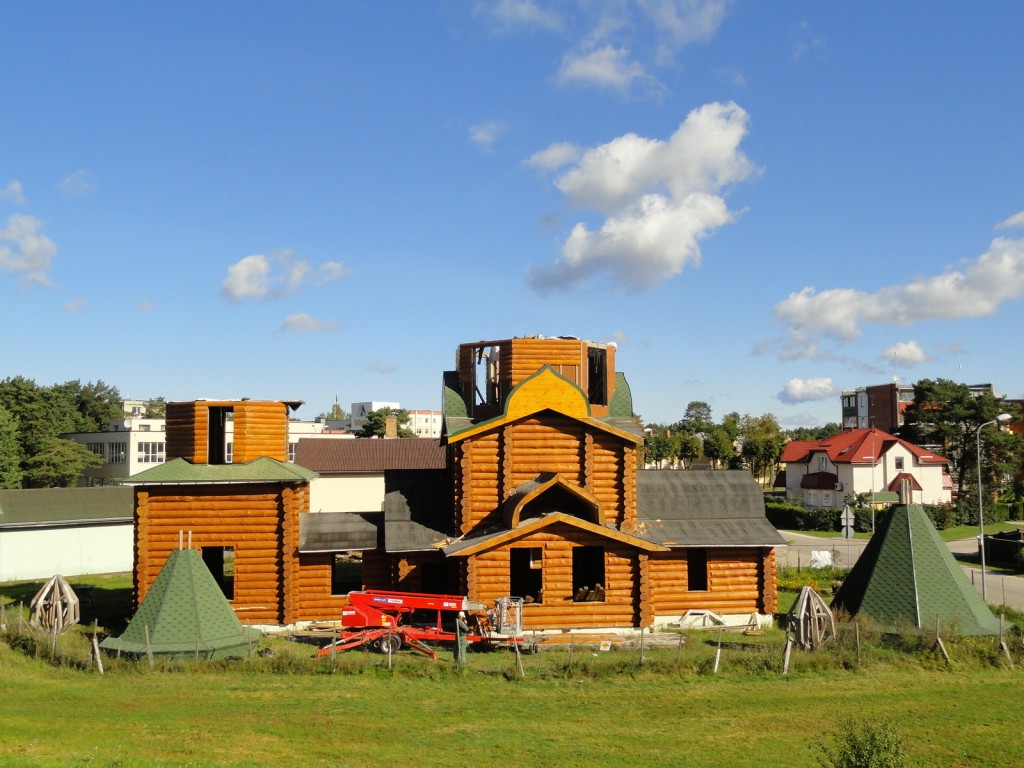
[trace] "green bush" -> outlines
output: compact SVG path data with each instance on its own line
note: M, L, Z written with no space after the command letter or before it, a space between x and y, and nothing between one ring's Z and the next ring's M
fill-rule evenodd
M819 764L827 768L902 768L912 765L906 754L902 738L892 721L884 718L873 720L860 719L846 717L841 720L839 729L833 736L832 744L822 746L822 754L819 758Z
M771 499L765 499L766 518L776 528L787 530L801 530L832 531L839 530L840 522L840 510L828 508L811 508L789 501L781 502Z
M1010 505L1005 503L997 503L993 505L994 511L994 522L1003 522L1009 519L1010 513Z

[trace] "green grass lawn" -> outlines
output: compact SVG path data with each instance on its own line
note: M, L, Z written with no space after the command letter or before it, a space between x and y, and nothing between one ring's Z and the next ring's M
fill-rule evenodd
M518 678L511 653L470 654L470 668L460 674L446 659L438 664L400 652L390 672L381 656L348 653L335 669L326 661L316 671L287 671L287 666L247 668L246 663L174 669L112 663L104 677L90 671L55 667L0 645L0 665L7 695L0 697L0 745L5 766L333 766L431 766L509 764L528 766L605 766L648 765L715 766L816 765L817 743L832 732L842 715L886 716L897 722L911 755L926 765L977 766L1024 764L1024 743L1008 736L1016 732L1021 672L997 666L959 672L907 659L857 670L801 671L790 676L738 667L751 652L727 643L718 676L694 663L712 658L715 642L695 640L680 651L651 651L642 666L634 652L577 653L571 669L563 652L526 656L526 678Z
M969 526L958 526L939 531L940 537L945 541L951 541L963 539L974 538L978 536L980 531L977 525ZM1021 526L1008 522L1001 522L999 523L986 524L985 529L985 533L989 535L1009 531L1019 530Z
M437 664L406 651L396 653L390 670L385 656L358 651L316 660L313 646L277 638L260 642L274 655L230 662L157 664L105 657L105 674L100 676L89 659L86 629L58 637L58 656L51 656L49 639L0 633L0 766L147 768L154 766L332 766L432 766L506 764L540 766L816 766L820 740L831 736L843 715L895 720L910 755L923 765L976 766L1024 764L1024 744L1015 738L1024 653L1018 630L1009 638L1017 666L1008 667L991 638L947 641L953 661L948 667L928 638L884 639L864 633L858 654L850 625L832 649L811 653L793 651L790 676L782 676L785 634L776 629L754 636L712 632L688 634L684 643L645 651L578 646L522 655L523 677L511 652L471 653L467 670L456 669L446 653ZM126 602L127 585L123 577L88 579L96 585L94 609L116 621ZM30 599L38 584L0 585L9 625L25 595ZM721 641L720 670L713 670ZM788 591L779 600L792 604Z
M959 526L937 531L944 542L977 537L979 533L979 526ZM990 535L995 533L1018 530L1021 526L1008 522L986 524L985 532ZM843 534L839 531L811 531L806 530L795 532L807 536L831 539L841 539ZM855 532L854 539L870 539L871 532Z

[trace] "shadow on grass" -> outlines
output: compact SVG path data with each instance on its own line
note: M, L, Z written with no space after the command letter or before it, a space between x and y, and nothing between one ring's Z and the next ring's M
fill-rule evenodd
M68 581L80 599L80 626L90 627L95 623L109 634L119 635L126 627L132 615L131 606L131 575L118 574L109 576L92 576L70 577ZM0 602L10 607L21 604L27 614L32 600L46 582L45 580L0 584Z

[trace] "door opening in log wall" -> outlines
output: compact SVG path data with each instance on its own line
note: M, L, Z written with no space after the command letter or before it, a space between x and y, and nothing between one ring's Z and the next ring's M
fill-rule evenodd
M687 552L687 589L692 592L697 591L708 591L708 563L707 550L703 549L689 549Z
M345 596L351 591L359 591L363 589L362 572L363 566L361 553L335 553L332 560L331 581L331 594L335 596Z
M572 578L573 598L574 602L603 602L605 595L605 552L602 546L579 546L572 549Z
M201 557L229 602L234 599L234 579L235 575L234 560L234 546L209 546L201 548Z
M219 465L230 463L227 445L227 423L233 419L234 408L230 406L209 406L208 411L208 443L207 448L208 464Z
M591 346L587 348L588 362L588 399L591 405L608 405L607 368L607 350L601 347Z
M522 597L525 603L542 604L543 588L543 549L519 547L510 550L510 592L513 596Z

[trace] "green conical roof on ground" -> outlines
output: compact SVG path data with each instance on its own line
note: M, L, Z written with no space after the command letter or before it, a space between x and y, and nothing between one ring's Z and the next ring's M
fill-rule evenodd
M231 656L244 656L260 636L260 632L242 626L198 550L185 549L172 552L129 625L119 638L109 637L100 645L108 650L144 655L147 650L147 628L149 636L148 644L154 655L190 658L216 659Z
M999 634L999 622L969 581L947 546L942 540L921 506L910 505L894 507L880 518L875 533L835 596L831 607L844 610L852 615L863 613L891 631L913 630L934 631L937 618L942 632L969 635Z

